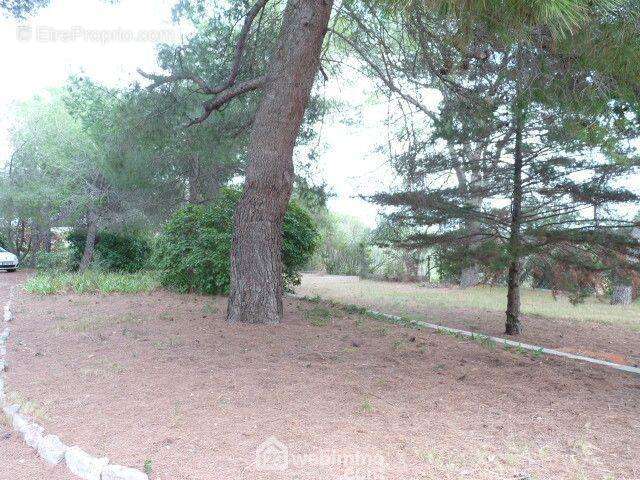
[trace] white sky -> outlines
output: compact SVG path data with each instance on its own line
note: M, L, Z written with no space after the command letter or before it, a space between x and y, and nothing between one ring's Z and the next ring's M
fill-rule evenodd
M4 74L0 76L0 111L6 112L12 102L26 99L48 88L61 86L70 74L84 72L96 80L111 86L124 85L139 78L135 71L139 67L153 71L155 63L154 43L150 41L128 40L128 36L147 35L150 30L157 35L169 35L178 42L182 32L170 20L170 12L175 0L120 0L115 6L96 0L52 0L50 6L41 10L25 23L0 17L0 45L2 45ZM375 225L377 208L355 197L361 191L371 192L388 181L390 172L385 166L383 158L373 150L387 136L384 124L385 104L377 105L370 102L369 84L363 80L356 80L350 86L333 79L323 88L328 95L348 104L342 112L337 112L325 120L321 138L326 147L321 153L319 169L336 196L330 202L330 209L355 216L371 226ZM4 163L10 152L7 115L0 115L0 163ZM102 35L124 38L100 41ZM345 122L345 114L349 115L349 122Z

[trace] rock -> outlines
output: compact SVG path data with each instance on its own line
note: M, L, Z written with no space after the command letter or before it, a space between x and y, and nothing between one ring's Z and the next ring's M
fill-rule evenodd
M9 322L12 321L13 316L9 306L7 303L4 308L4 320L5 322Z
M13 414L12 424L13 428L19 433L24 435L24 433L29 425L29 424L28 420L18 413Z
M69 470L74 474L86 480L100 480L102 471L108 464L108 458L97 458L90 455L77 446L69 447L65 452L65 462Z
M25 428L22 433L26 444L32 448L37 449L38 445L43 438L44 428L37 424L33 423L29 423Z
M53 435L47 435L41 439L37 447L38 455L52 465L56 465L61 462L65 455L65 452L67 448L57 436Z
M7 326L2 332L0 335L0 343L6 342L9 337L10 333L10 327Z
M16 415L19 410L19 405L15 404L11 405L6 405L3 407L3 411L8 420L12 423L14 415Z
M103 469L102 474L101 480L148 480L148 476L144 473L138 470L131 468L118 465L108 465Z
M5 360L1 359L0 360L0 373L6 371L7 366Z

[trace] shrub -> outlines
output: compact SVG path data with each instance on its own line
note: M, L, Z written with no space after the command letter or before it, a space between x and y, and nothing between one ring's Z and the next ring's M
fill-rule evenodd
M235 207L240 197L240 192L232 189L224 189L216 202L206 206L198 205L190 205L181 209L169 220L156 244L154 263L159 270L162 285L180 292L197 292L211 294L225 294L229 292L230 276L230 254L232 241L233 221ZM316 248L318 235L312 220L308 213L293 201L289 206L285 215L283 233L284 237L283 248L284 279L286 288L299 283L299 272L306 265Z
M35 264L37 271L57 271L62 272L70 270L72 265L72 260L70 257L70 251L66 249L58 251L50 252L41 251L36 253Z
M152 250L147 239L138 233L132 232L120 232L102 231L98 233L95 251L96 263L104 270L108 271L133 273L142 270L146 265ZM71 245L73 269L77 269L83 254L86 240L86 231L74 230L67 237Z

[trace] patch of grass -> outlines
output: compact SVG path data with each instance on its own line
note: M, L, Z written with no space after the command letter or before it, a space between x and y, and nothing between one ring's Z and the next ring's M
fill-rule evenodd
M419 458L424 462L428 464L437 466L443 468L447 465L447 461L442 454L433 449L427 450L420 450L416 452Z
M20 408L20 412L24 415L31 417L37 420L47 420L48 417L41 405L37 402L26 398L16 391L11 391L7 395L8 404L18 404Z
M149 293L159 288L159 282L157 276L154 272L122 273L87 271L83 273L41 273L27 280L24 289L30 293L45 295L64 293L92 294L97 293L109 294L114 293Z
M367 310L366 308L351 304L348 304L343 307L346 313L351 314L356 314L365 315L367 314Z
M152 343L153 347L159 350L165 350L176 347L182 346L183 344L182 340L177 336L172 336L168 338L163 340L157 340Z
M388 328L383 326L381 326L375 330L375 332L379 337L386 336L388 333Z
M539 358L543 356L544 354L543 348L542 347L532 352L533 359L534 358Z
M213 316L219 312L218 307L211 303L207 302L203 305L202 309L203 313L208 316Z
M501 286L479 286L465 289L451 288L426 288L417 284L378 281L361 279L346 280L342 278L338 281L330 276L303 275L302 283L297 289L299 293L348 304L355 303L374 306L381 311L404 314L428 311L435 308L446 309L470 308L504 313L506 306L506 288ZM522 313L528 315L538 315L550 318L559 318L583 322L596 322L604 324L622 324L630 326L636 331L640 331L640 300L629 306L613 305L593 297L587 298L583 304L573 305L565 295L554 297L549 291L526 288L522 288Z
M374 407L370 400L366 397L360 407L360 411L363 413L373 413L374 411Z
M152 462L150 459L146 459L144 463L143 469L145 474L150 477L152 473L153 468L152 467Z
M311 308L305 311L304 316L307 321L313 325L318 327L322 327L326 326L331 318L332 314L331 310L325 307L318 305Z
M131 314L126 314L122 316L105 317L101 316L91 317L84 317L77 320L68 320L63 317L57 319L55 326L55 331L57 335L70 332L77 333L87 333L98 329L108 325L123 325L123 336L130 332L130 326L138 326L142 324L144 320Z
M55 330L58 335L64 333L74 332L75 333L86 333L95 329L97 329L103 326L107 323L107 319L103 317L98 317L94 318L82 318L78 320L62 320L57 322L55 326Z

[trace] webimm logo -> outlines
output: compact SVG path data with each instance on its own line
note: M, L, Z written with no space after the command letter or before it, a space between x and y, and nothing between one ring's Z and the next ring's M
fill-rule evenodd
M259 445L256 450L255 465L257 470L264 471L283 471L287 469L289 465L289 455L287 446L281 442L276 437L271 436Z

